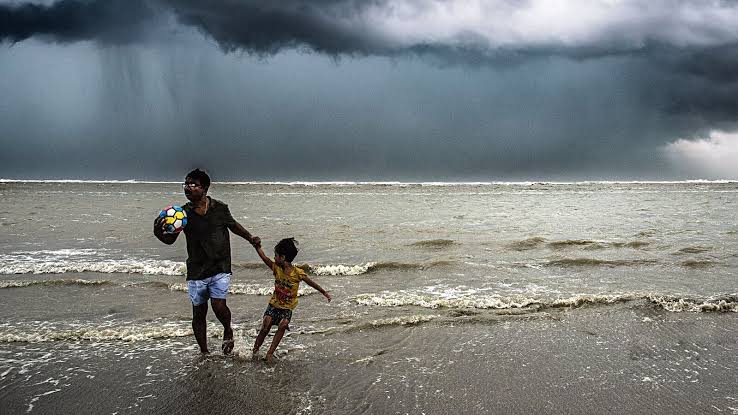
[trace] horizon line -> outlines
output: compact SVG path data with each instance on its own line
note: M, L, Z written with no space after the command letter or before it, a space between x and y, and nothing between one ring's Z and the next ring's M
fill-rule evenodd
M378 181L358 181L328 180L324 181L298 180L291 181L285 180L255 181L213 181L212 184L238 185L276 185L299 186L314 186L327 185L340 186L363 185L404 186L410 185L441 186L463 186L522 185L573 185L596 184L723 184L738 183L738 179L687 179L683 180L589 180L567 181L531 180L507 181ZM178 184L182 181L158 180L124 179L12 179L0 178L0 184L5 183L68 183L91 184Z

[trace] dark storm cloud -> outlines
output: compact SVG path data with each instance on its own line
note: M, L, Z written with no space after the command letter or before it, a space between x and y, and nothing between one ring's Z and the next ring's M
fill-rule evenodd
M61 0L50 5L27 3L0 5L0 40L19 42L34 36L42 37L58 42L72 42L86 40L95 40L105 43L127 43L141 40L151 24L155 23L156 10L149 2L142 0L113 0L95 1Z
M738 130L738 2L664 1L624 1L571 0L558 11L545 0L511 1L322 0L306 1L164 0L104 1L64 0L40 5L18 2L0 5L0 40L15 42L37 38L1 52L16 56L14 68L0 68L0 90L12 105L0 106L0 144L9 149L0 158L0 173L37 167L40 175L60 156L67 155L70 172L80 165L89 176L102 172L129 178L132 172L155 177L157 171L175 171L200 165L218 166L220 179L287 177L316 179L472 176L486 179L491 174L514 178L595 173L603 177L645 174L656 176L667 167L659 157L661 147L679 138L707 137L712 130ZM31 77L25 67L54 65L53 52L59 61L74 60L49 74L39 68ZM287 165L274 162L277 150L296 155ZM64 49L44 46L47 41L65 43ZM18 121L33 116L39 121L29 126ZM242 52L269 59L248 59ZM67 45L81 40L94 42Z
M683 51L671 49L672 54L662 57L666 64L679 71L698 77L704 78L717 83L731 83L738 82L738 42L725 45L695 50L689 50Z
M577 58L595 58L611 55L646 52L665 48L707 48L734 45L738 40L735 21L738 16L738 3L731 1L705 3L698 0L679 1L654 0L645 8L642 2L627 0L615 4L603 0L573 1L553 7L544 0L517 2L498 0L481 2L445 0L282 0L275 2L248 0L213 0L206 2L194 0L62 0L46 5L14 1L0 6L0 40L18 41L33 36L46 36L57 41L100 40L107 42L131 42L149 25L163 25L166 18L175 15L180 23L195 27L214 39L227 51L242 50L259 54L273 54L285 49L302 48L333 55L370 55L395 56L409 53L436 54L460 60L497 62L549 55Z
M286 48L307 47L317 52L335 55L342 54L387 54L390 50L377 39L372 39L367 30L357 21L351 19L359 14L361 10L374 2L353 0L283 1L276 2L246 1L239 2L223 1L204 2L196 0L165 0L183 23L197 27L220 43L222 48L229 51L241 49L261 54L272 54Z

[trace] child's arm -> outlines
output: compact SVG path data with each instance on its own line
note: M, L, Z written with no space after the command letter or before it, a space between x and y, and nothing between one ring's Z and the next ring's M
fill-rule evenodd
M271 259L265 255L262 249L261 244L261 242L257 237L255 241L254 247L262 260L270 269L270 270L273 269L273 263Z
M320 292L327 300L329 303L331 300L331 295L326 291L318 284L309 278L310 277L304 276L303 281L313 288Z

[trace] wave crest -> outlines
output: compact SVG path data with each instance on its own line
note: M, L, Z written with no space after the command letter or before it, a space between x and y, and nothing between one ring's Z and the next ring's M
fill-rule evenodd
M577 308L589 305L606 305L641 300L645 300L667 311L674 312L738 312L738 294L708 299L695 299L635 293L617 294L580 294L565 298L545 299L521 296L503 297L495 295L481 295L477 293L472 295L446 296L438 294L401 291L399 292L385 292L373 294L362 294L355 297L353 301L360 305L370 306L391 307L414 306L433 309L445 308L456 309L472 308L477 309L521 309L533 312L549 308L560 308L564 307Z
M39 322L32 326L24 324L15 326L8 324L0 325L0 343L25 342L35 343L40 342L67 341L124 341L128 342L183 337L192 335L191 322L163 322L159 324L155 322L137 323L130 322L126 323L108 323L99 325L75 323L66 323L63 328L58 326L62 324L50 322Z
M0 289L5 288L20 288L32 286L67 286L76 285L89 286L113 284L113 281L103 280L66 279L54 279L52 280L29 280L25 281L13 280L8 280L0 281Z
M723 298L697 299L683 298L667 296L648 295L646 298L652 303L661 308L667 311L676 312L738 312L738 295L727 296Z
M113 260L91 261L31 261L10 261L0 266L0 274L56 274L89 272L108 273L130 273L150 275L161 275L180 276L186 274L186 265L182 262L178 262L166 260Z
M423 240L412 243L408 246L414 247L427 248L433 248L438 249L445 248L458 244L454 240L444 239L434 239L430 240Z
M511 249L518 251L522 251L534 249L538 247L546 241L546 239L542 237L536 236L519 241L513 242L508 245Z

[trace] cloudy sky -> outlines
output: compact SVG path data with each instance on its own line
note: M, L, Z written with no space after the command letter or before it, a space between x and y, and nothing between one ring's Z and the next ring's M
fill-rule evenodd
M217 180L427 180L738 179L738 0L304 0L257 1L241 0L0 0L0 178L178 179L192 167L206 167Z

